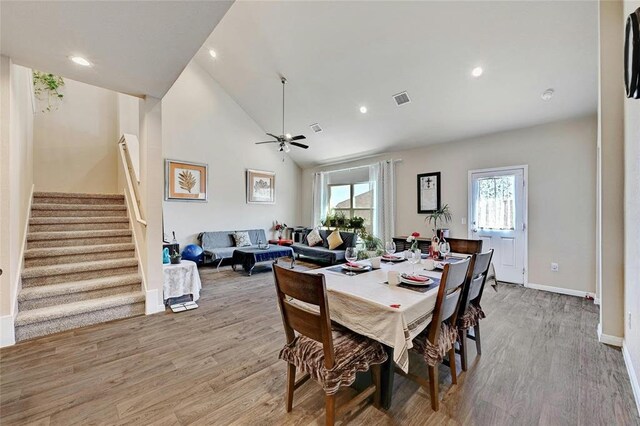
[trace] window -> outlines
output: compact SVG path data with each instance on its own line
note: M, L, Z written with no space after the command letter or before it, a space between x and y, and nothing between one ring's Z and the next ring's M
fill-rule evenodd
M508 175L485 178L478 179L478 193L477 214L476 223L480 229L509 230L515 230L515 175Z
M371 234L373 227L373 185L369 182L361 182L363 183L329 185L329 206L330 210L336 213L342 213L348 218L358 216L365 218L365 229Z

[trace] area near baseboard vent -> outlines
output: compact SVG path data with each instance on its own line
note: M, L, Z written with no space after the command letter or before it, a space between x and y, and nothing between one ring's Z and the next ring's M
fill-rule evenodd
M623 347L623 339L622 337L610 335L602 333L602 327L599 322L597 329L598 341L605 344L618 347Z
M525 287L534 289L556 293L580 297L586 297L588 296L595 299L595 293L588 292L579 290L568 289L564 288L537 284L529 282L525 284Z
M640 415L640 383L631 360L631 357L626 344L623 342L622 350L623 356L627 370L629 375L632 388L639 415Z

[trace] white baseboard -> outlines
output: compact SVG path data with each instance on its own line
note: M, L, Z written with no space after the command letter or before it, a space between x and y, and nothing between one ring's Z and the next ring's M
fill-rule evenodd
M600 298L596 297L594 297L594 304L598 305L599 307L600 303Z
M580 297L584 298L588 296L595 300L595 293L558 287L537 284L529 282L525 284L525 287L539 290L544 291L567 295Z
M632 388L635 400L639 415L640 415L640 385L639 378L635 371L634 367L631 361L631 357L628 351L627 347L623 342L622 350L623 356L627 370L629 375Z
M145 315L149 315L165 311L165 306L162 304L158 304L158 300L159 300L158 296L159 294L157 289L146 290L145 311Z
M14 319L14 315L8 315L0 316L0 347L10 346L15 344L15 336Z
M599 323L597 328L598 340L599 342L613 346L620 347L624 346L623 345L623 338L621 337L609 335L602 333L602 328L601 323Z

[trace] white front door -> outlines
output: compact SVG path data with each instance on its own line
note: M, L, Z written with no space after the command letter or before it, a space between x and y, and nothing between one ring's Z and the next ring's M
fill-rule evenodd
M524 284L525 280L526 266L525 254L526 250L526 184L525 180L526 166L495 169L469 172L469 238L483 240L483 252L494 248L493 262L495 268L497 280L513 283Z

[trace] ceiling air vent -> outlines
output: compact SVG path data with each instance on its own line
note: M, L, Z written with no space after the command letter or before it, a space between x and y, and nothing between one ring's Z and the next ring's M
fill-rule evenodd
M313 123L315 124L311 124L310 127L315 133L319 133L323 131L323 130L318 123Z
M411 102L406 91L397 94L393 96L394 99L398 107L399 106L409 103L410 102Z

